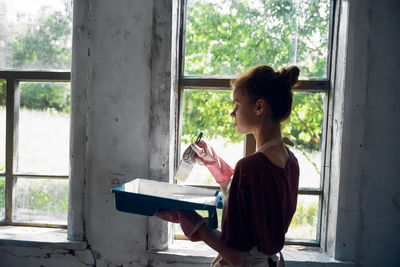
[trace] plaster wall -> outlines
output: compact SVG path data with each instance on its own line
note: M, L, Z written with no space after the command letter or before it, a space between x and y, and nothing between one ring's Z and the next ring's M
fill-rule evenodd
M340 188L338 198L338 214L337 218L335 257L339 259L355 260L357 266L397 266L400 259L400 250L398 244L400 237L400 170L397 156L400 145L398 138L400 134L400 88L398 80L400 69L399 35L400 19L398 15L400 8L400 2L395 0L377 1L359 1L345 1L349 6L349 18L344 86L345 94L343 100L343 124L340 178Z
M400 94L399 74L400 70L400 53L399 49L400 39L399 31L400 27L400 1L370 1L370 8L368 14L370 25L367 47L367 86L365 90L366 100L364 110L364 142L361 146L362 154L360 165L362 171L359 196L360 210L359 236L356 249L357 261L363 266L379 265L384 266L398 266L400 259L400 248L399 244L400 236L400 168L398 154L400 147ZM377 255L387 255L382 257Z
M151 71L150 67L151 53L152 18L153 1L111 1L101 0L90 2L89 17L88 75L87 100L86 187L84 203L85 230L86 238L94 253L97 263L112 263L117 265L119 262L140 261L146 249L147 217L118 212L115 208L109 180L111 176L116 175L121 182L138 177L149 178L149 136Z

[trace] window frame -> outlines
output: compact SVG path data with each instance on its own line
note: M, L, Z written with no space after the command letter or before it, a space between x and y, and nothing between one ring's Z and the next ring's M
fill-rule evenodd
M0 221L0 225L25 226L46 227L67 229L67 224L35 223L13 222L12 218L14 194L14 186L18 177L22 177L30 179L46 178L47 179L69 179L69 175L55 175L40 173L32 173L16 172L15 163L16 163L18 147L18 129L20 102L20 82L70 82L71 71L17 71L11 70L9 71L0 71L0 80L5 81L6 83L6 137L5 172L0 173L0 177L5 177L6 182L5 191L5 219Z
M324 246L326 233L328 214L328 207L330 176L330 141L331 137L333 112L332 107L333 99L332 84L331 80L332 52L334 36L335 14L337 0L330 0L330 13L327 45L326 72L326 78L310 79L299 80L299 82L293 89L294 92L325 93L322 139L321 152L321 163L320 188L299 188L298 195L319 195L319 200L318 207L316 240L310 240L286 238L285 245L300 245L318 247ZM184 76L185 56L186 24L187 18L187 0L178 0L178 30L177 72L177 111L178 117L176 125L176 140L174 169L176 171L179 161L182 124L183 90L199 89L204 90L231 90L231 81L238 77L212 76ZM253 135L247 135L245 138L244 156L255 152L255 141ZM174 235L174 239L186 239L185 237L178 235ZM204 187L218 190L219 186L204 186Z

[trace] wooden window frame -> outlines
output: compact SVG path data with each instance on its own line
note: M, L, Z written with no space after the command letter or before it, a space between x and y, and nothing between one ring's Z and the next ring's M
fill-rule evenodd
M17 222L13 222L12 218L14 194L14 187L18 177L22 177L32 179L38 179L42 178L51 179L69 179L69 175L55 175L39 173L32 173L16 172L16 164L18 148L18 129L20 101L20 82L70 82L70 72L54 71L0 71L0 80L6 81L6 137L5 172L0 173L0 177L5 177L6 181L5 202L5 219L0 221L0 225L29 226L59 228L67 229L67 225L61 224L29 223Z
M325 93L324 114L321 155L321 165L320 188L299 188L299 195L315 195L319 196L318 212L317 217L318 221L317 226L316 240L310 240L286 238L285 245L301 245L306 246L321 247L325 229L327 222L327 205L328 193L330 161L330 134L332 127L332 106L333 96L331 84L332 47L335 21L336 0L331 0L329 29L328 38L328 48L326 70L327 78L300 80L298 84L293 88L293 92ZM231 81L237 77L199 76L184 76L185 54L186 18L187 0L178 0L178 34L177 38L178 42L178 80L178 106L177 110L178 118L176 125L176 141L177 147L174 151L180 156L180 143L182 119L183 97L183 91L192 89L211 90L231 90ZM246 135L245 142L244 154L249 155L255 151L255 141L253 135ZM219 186L201 186L203 187L218 190ZM186 238L175 234L174 239L184 239ZM175 167L178 166L179 156L176 156Z

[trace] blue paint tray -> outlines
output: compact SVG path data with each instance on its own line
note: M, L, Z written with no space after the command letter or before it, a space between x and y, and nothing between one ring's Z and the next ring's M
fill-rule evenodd
M218 225L217 208L222 208L222 193L215 190L167 183L143 179L136 179L122 185L111 189L115 196L116 209L120 211L125 212L149 216L153 216L157 211L162 210L178 209L183 210L208 210L208 220L209 228L216 229Z

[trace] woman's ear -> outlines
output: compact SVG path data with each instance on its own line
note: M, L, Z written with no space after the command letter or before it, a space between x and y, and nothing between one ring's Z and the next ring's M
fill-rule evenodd
M266 111L267 107L266 101L263 99L258 99L255 104L255 111L257 115L261 115L262 114Z

